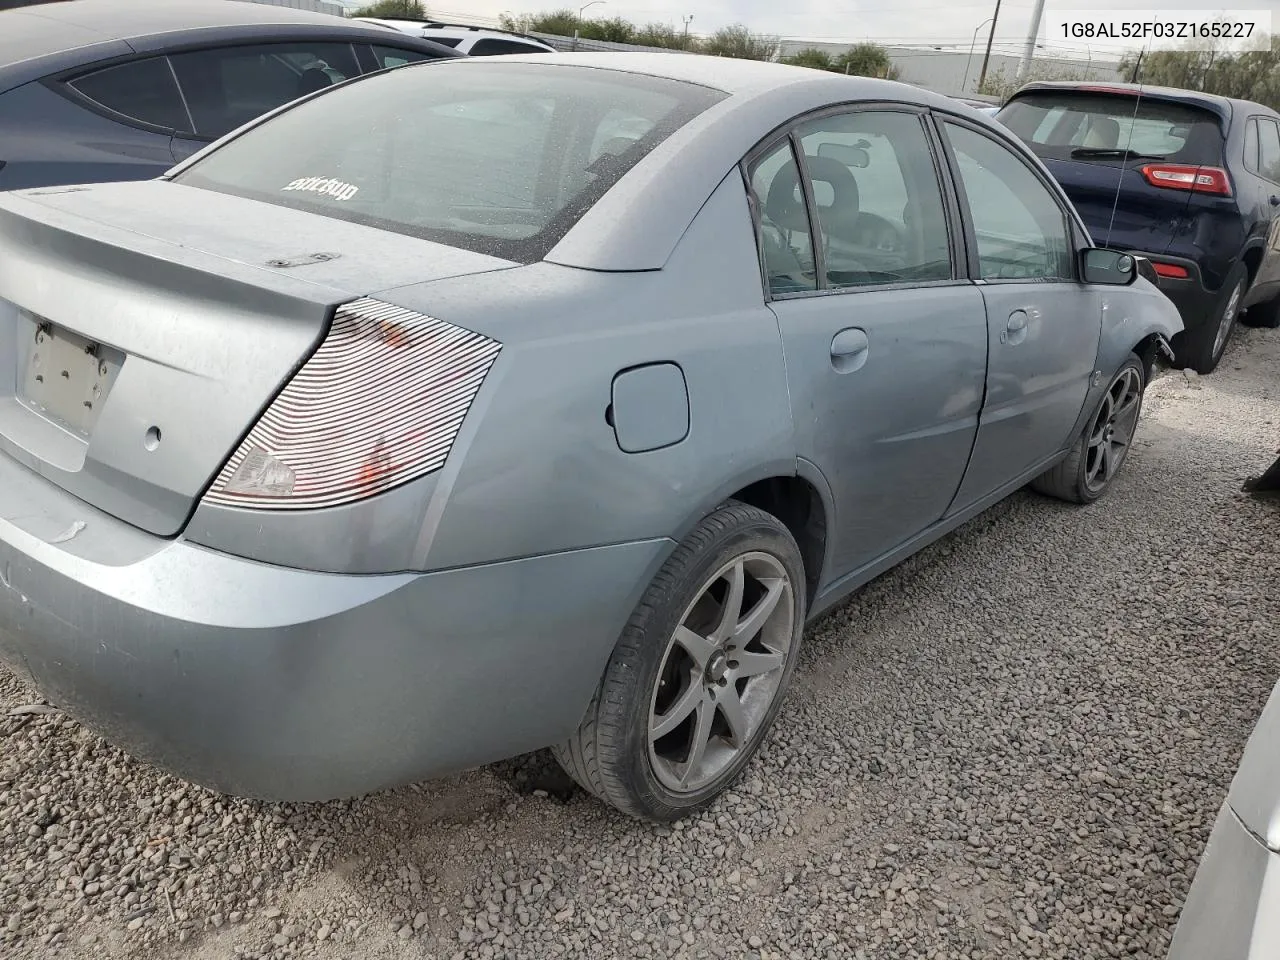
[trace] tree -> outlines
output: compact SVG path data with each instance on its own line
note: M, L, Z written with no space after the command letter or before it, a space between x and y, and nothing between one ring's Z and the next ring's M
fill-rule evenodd
M636 26L621 16L615 18L583 21L580 26L580 36L586 38L617 43L633 43L636 32Z
M698 48L696 38L688 36L671 25L653 22L637 29L631 41L639 45L681 50Z
M581 24L575 10L566 8L549 12L515 17L503 13L500 17L500 24L505 29L523 33L542 33L555 36L571 37Z
M896 80L899 75L898 69L893 65L885 48L877 44L866 42L854 46L834 60L834 69L838 72L861 76L874 77Z
M1033 66L1022 80L1017 79L1016 72L1009 74L1003 67L989 74L977 90L979 94L996 97L1003 102L1025 83L1041 80L1081 81L1087 79L1086 74L1061 65Z
M780 44L779 38L751 33L743 24L736 24L719 30L702 45L702 51L710 55L734 58L768 61L776 59Z
M1280 110L1280 45L1274 37L1262 39L1258 47L1234 52L1222 49L1210 50L1175 49L1157 51L1143 56L1140 63L1136 54L1128 54L1122 59L1120 71L1129 80L1137 67L1139 80L1146 84L1176 87L1259 102Z
M850 48L834 58L824 51L814 48L807 48L782 59L784 63L845 74L892 79L897 79L900 73L892 64L885 48L873 43L862 43Z
M428 18L428 12L421 0L377 0L353 11L351 17L361 17L424 20Z
M782 58L781 62L786 64L830 71L834 69L834 62L831 56L824 51L814 48L806 48L796 53Z

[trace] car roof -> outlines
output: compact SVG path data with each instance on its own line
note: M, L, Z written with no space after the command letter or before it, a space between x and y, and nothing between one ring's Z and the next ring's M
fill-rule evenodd
M1199 107L1213 113L1228 124L1234 114L1245 116L1262 112L1274 115L1274 111L1259 103L1180 88L1130 83L1054 81L1037 81L1028 84L1018 90L1010 100L1032 92L1051 92L1055 91L1108 93L1141 96L1147 98Z
M295 28L304 33L332 30L354 37L386 38L386 29L326 14L247 0L57 0L47 3L0 11L0 92L27 81L77 65L154 48L158 37L168 43L199 42L212 32L253 31L266 27ZM441 56L458 56L451 48L401 34L402 41Z
M748 97L779 88L826 88L832 80L840 84L849 101L887 99L941 107L954 106L954 99L912 85L871 78L851 76L772 62L698 55L683 55L661 52L558 52L553 55L520 54L503 56L503 61L569 65L645 75L696 84L718 90L736 97ZM481 62L486 58L475 58L475 62Z

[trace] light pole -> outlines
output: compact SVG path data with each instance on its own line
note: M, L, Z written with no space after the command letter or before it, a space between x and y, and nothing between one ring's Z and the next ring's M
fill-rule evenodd
M694 16L690 14L683 17L683 36L682 49L688 50L688 42L689 26Z
M998 18L1001 2L1001 0L996 0L995 8L992 19L983 61L978 82L978 90L980 91L985 82L993 40Z
M573 45L573 50L577 52L579 37L579 28L582 21L582 16L584 11L591 6L598 4L603 4L607 0L590 0L579 8L574 32Z
M979 31L989 23L991 23L993 18L989 18L978 25L972 34L970 51L966 63L966 67L961 92L967 94L967 82L976 43L976 38Z

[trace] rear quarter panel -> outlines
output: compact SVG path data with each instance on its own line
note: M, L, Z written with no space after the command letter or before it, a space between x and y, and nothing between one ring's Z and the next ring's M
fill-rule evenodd
M725 496L762 477L795 474L796 463L785 368L776 320L764 303L753 231L741 178L734 169L706 203L662 271L607 273L542 264L506 277L462 278L382 293L383 298L497 338L504 350L437 484L414 550L413 568L433 569L653 537L676 537ZM689 429L684 441L649 453L623 453L606 418L614 375L639 364L677 363L687 383L690 409Z

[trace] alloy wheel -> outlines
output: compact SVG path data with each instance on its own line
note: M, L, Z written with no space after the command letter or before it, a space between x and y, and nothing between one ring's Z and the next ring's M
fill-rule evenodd
M1114 380L1103 399L1089 434L1085 467L1085 485L1093 494L1103 490L1118 472L1126 457L1136 429L1140 411L1143 388L1142 375L1135 367L1126 367Z
M795 627L796 608L793 583L781 561L767 553L753 552L738 557L721 567L700 589L669 640L651 698L648 727L649 759L656 778L672 792L691 793L700 790L732 766L750 748L782 684Z

